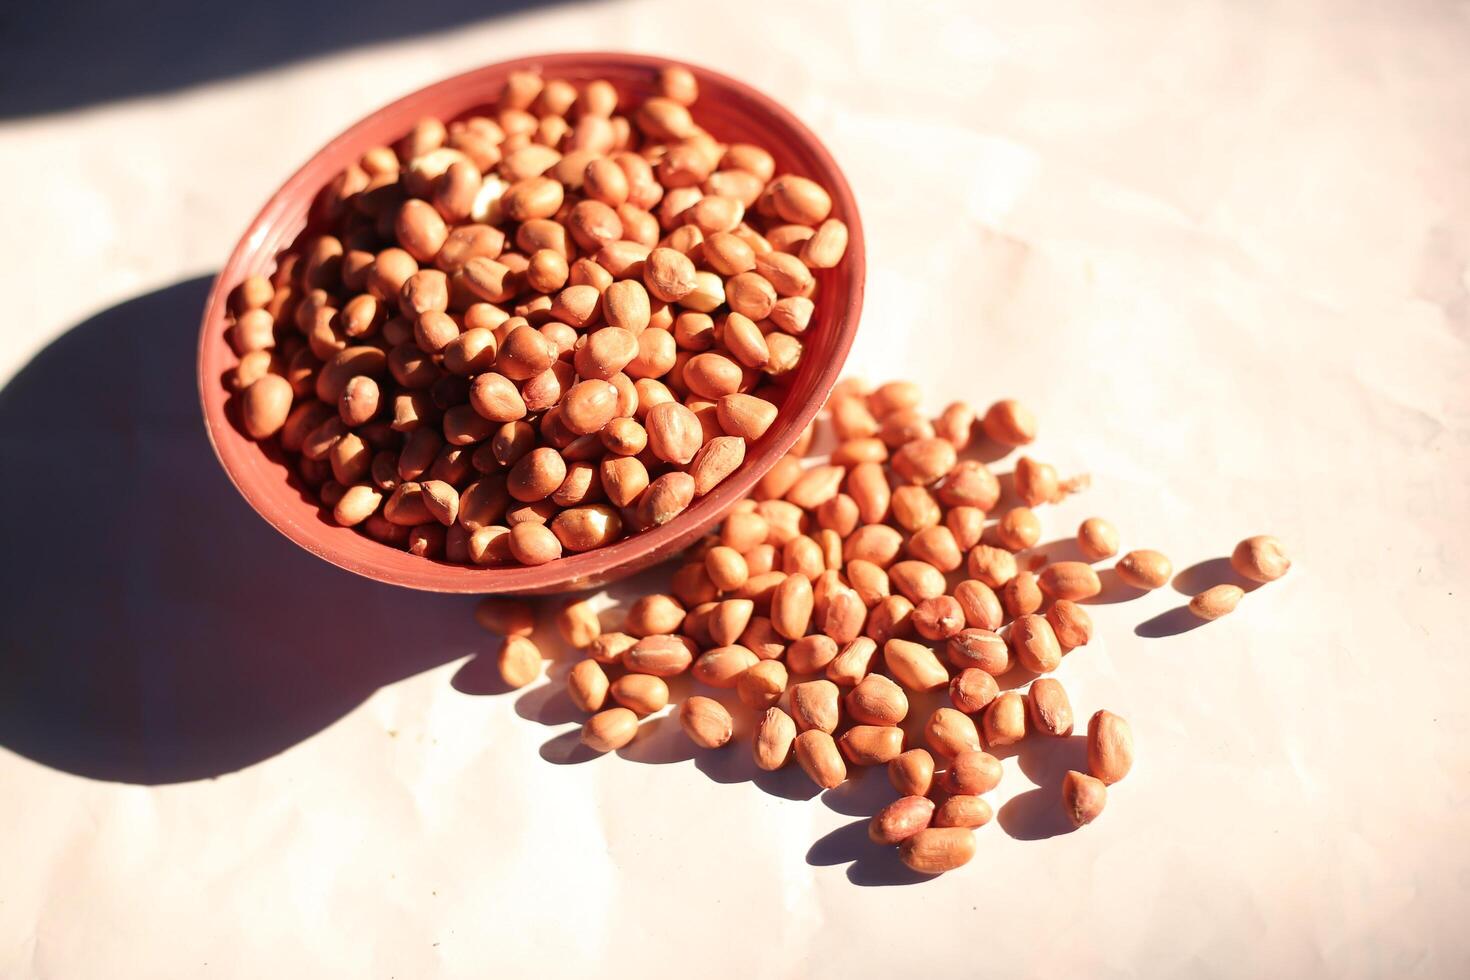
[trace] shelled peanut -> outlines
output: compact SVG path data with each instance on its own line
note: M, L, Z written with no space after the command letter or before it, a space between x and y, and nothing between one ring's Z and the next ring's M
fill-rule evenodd
M864 767L885 766L899 798L873 816L868 835L918 872L934 874L961 866L975 854L974 830L991 821L994 810L984 797L999 784L1003 767L996 755L1027 739L1072 736L1077 719L1067 691L1051 673L1094 636L1085 604L1104 588L1092 563L1118 554L1120 535L1105 519L1089 518L1077 530L1078 549L1087 561L1052 561L1033 547L1041 535L1039 510L1086 485L1086 478L1061 479L1053 467L1024 455L1017 461L1015 506L1004 505L999 478L969 452L976 438L1025 447L1037 432L1035 418L1017 401L998 402L981 417L964 404L949 405L936 420L921 413L917 387L898 382L871 389L843 381L818 422L832 427L835 445L827 459L801 460L812 433L758 482L753 497L737 504L718 531L689 551L664 594L644 595L630 605L617 633L606 633L585 600L564 604L557 617L562 636L585 656L567 676L568 696L590 716L583 730L583 743L598 752L621 747L637 736L637 719L665 707L669 678L688 673L703 689L734 691L749 716L755 765L769 772L795 763L819 788L833 788ZM1069 771L1060 786L1062 812L1078 828L1100 816L1110 787L1128 775L1134 758L1132 731L1122 716L1098 710L1086 724L1087 771ZM678 709L680 724L699 748L718 748L731 742L738 724L724 701L699 693ZM1169 579L1170 562L1157 551L1134 550L1113 566L1127 584L1156 588ZM1235 559L1245 572L1279 576L1289 563L1275 538L1243 541ZM506 600L491 599L480 618L520 629L525 617L505 613ZM652 700L619 696L619 686L657 686Z
M669 522L742 465L747 448L774 424L814 323L823 273L843 261L848 232L826 189L798 174L778 173L772 154L757 145L720 142L698 124L698 83L690 71L671 65L647 98L633 99L606 81L572 82L513 73L491 112L448 122L426 117L393 145L373 148L319 192L307 232L278 258L274 273L241 281L231 294L228 336L241 360L230 380L241 425L251 438L276 442L334 522L425 557L475 564L541 564Z
M987 751L1031 737L1071 735L1074 712L1059 682L1039 677L1025 691L1001 691L996 679L1020 668L1042 673L1056 669L1066 652L1091 638L1091 621L1078 602L1098 594L1098 575L1084 562L1037 563L1017 560L1040 536L1035 508L1057 501L1086 481L1059 479L1053 467L1023 456L1020 506L1000 510L1001 484L988 465L963 455L980 435L1023 446L1035 435L1035 419L1016 401L1000 402L979 418L967 405L950 405L936 420L922 414L917 386L893 382L870 391L846 381L833 394L824 417L837 442L828 459L802 464L808 438L760 480L752 498L738 503L719 530L690 551L664 594L644 595L630 606L617 634L605 633L585 602L571 602L557 616L562 636L587 657L573 667L566 682L571 700L589 713L582 740L598 752L628 744L648 706L619 696L619 685L657 683L667 701L666 678L688 673L702 687L733 691L754 716L751 747L757 766L771 771L795 762L819 787L834 788L856 767L887 766L902 798L873 818L873 840L899 847L901 859L920 872L937 873L965 863L974 853L973 830L991 821L992 809L982 797L1000 782L1001 762ZM680 706L680 722L699 747L727 744L736 725L721 701L699 694ZM950 705L931 711L914 746L904 730L912 701L930 691L946 691ZM1122 777L1113 751L1108 776Z

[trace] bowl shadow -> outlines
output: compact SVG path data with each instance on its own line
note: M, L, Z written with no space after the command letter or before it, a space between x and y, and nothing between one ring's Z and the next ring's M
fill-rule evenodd
M0 590L6 681L0 688L0 745L45 765L95 779L152 784L209 778L240 769L288 749L347 714L378 688L481 650L488 641L470 617L470 602L385 586L337 569L267 529L227 480L208 444L199 407L194 355L198 320L211 280L200 277L139 296L88 318L46 347L0 390L0 451L12 473L47 474L46 493L37 493L34 480L5 480L0 492L10 553ZM465 686L496 689L478 667L460 679Z

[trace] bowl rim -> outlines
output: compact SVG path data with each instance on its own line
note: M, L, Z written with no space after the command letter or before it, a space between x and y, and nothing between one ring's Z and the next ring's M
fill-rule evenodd
M814 418L837 381L854 341L865 294L866 262L862 223L854 195L843 171L819 138L790 111L752 86L715 70L678 59L620 52L588 51L533 55L487 64L420 87L364 115L317 150L278 187L250 221L214 281L203 310L196 359L196 376L208 442L231 482L259 516L295 544L334 565L377 582L439 593L505 594L572 591L616 579L673 556L718 522L793 445ZM795 408L795 420L715 488L665 525L625 537L609 546L568 555L543 565L469 566L398 553L416 566L401 568L362 561L335 548L275 500L253 489L259 472L246 464L245 452L262 452L252 440L217 438L216 426L230 427L223 401L212 403L207 389L221 383L208 375L207 347L225 342L214 327L223 321L233 284L271 226L311 182L319 182L318 161L359 140L381 117L449 90L457 90L516 70L537 69L551 76L559 69L598 67L652 71L672 65L686 67L702 81L712 81L786 126L823 172L823 183L850 232L845 260L851 284L834 319L837 331L832 356L819 368L810 400ZM483 103L466 104L461 113Z

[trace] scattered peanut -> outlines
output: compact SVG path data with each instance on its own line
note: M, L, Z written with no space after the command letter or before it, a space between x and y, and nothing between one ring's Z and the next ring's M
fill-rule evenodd
M1232 566L1238 574L1254 582L1263 583L1274 581L1284 575L1291 568L1291 562L1279 540L1269 535L1258 535L1243 540L1235 548L1230 559Z
M1102 811L1106 803L1107 795L1107 784L1098 778L1070 769L1063 779L1061 790L1064 810L1074 827L1081 827L1093 821Z
M727 743L733 734L733 720L727 709L717 701L706 697L692 696L681 704L678 715L681 726L692 741L701 748L718 748Z
M928 794L934 778L935 764L929 752L920 747L903 752L889 763L888 769L890 780L899 794L923 796Z
M1034 440L1036 433L1036 424L1034 416L1023 406L1013 400L1002 400L991 405L982 419L982 426L986 436L993 441L1005 446L1018 446L1027 444Z
M857 725L848 729L838 740L838 744L845 757L855 765L870 766L887 764L897 758L903 751L904 732L900 728L888 726Z
M978 749L969 749L956 755L950 762L943 779L945 790L957 794L976 795L988 792L998 785L1002 776L1002 765L996 757Z
M875 844L894 847L928 827L935 811L935 802L922 795L908 795L887 805L874 816L869 826L868 836Z
M649 674L629 673L612 682L610 692L613 698L620 705L628 708L641 717L658 712L667 705L669 698L669 691L666 681L661 677Z
M591 713L599 711L603 705L609 689L609 681L604 670L595 660L588 659L579 662L568 675L567 686L569 697L580 710Z
M1147 590L1157 589L1166 584L1172 575L1172 564L1166 556L1159 552L1147 549L1131 551L1120 558L1116 564L1115 568L1120 578L1127 584L1135 588Z
M698 683L737 691L741 704L762 713L750 746L759 769L778 770L794 759L816 786L829 790L847 780L850 768L884 765L900 798L873 817L868 834L917 871L934 875L971 861L977 847L973 831L994 819L986 794L998 786L1004 767L992 752L1035 736L1066 737L1075 730L1072 702L1056 677L1034 677L1023 693L1002 678L1017 667L1046 676L1093 637L1093 621L1080 602L1101 592L1093 566L1031 552L1042 532L1034 507L1050 504L1085 484L1081 479L1060 481L1052 468L1025 457L1017 463L1017 493L1024 502L984 529L1001 493L986 465L957 457L970 443L975 413L954 404L935 422L918 412L919 389L895 382L871 391L851 380L834 389L829 406L841 443L826 462L803 467L798 450L780 460L671 576L670 594L643 594L627 610L621 633L607 633L585 600L562 606L556 619L564 640L584 653L567 678L568 695L589 717L582 740L598 752L622 747L636 735L640 718L665 709L669 678L690 672ZM546 448L509 430L491 443L511 474L461 497L450 522L439 439L396 459L389 521L416 536L470 519L477 533L547 527L539 513L492 506L497 494L535 506L563 488L582 458L569 461L557 487L542 477ZM746 433L770 423L740 390L718 391L723 365L707 360L694 370L704 398L687 405L653 387L636 422L647 447L630 433L623 461L664 460L698 470L700 455L713 453L705 428ZM1088 773L1069 771L1060 786L1067 819L1078 828L1101 814L1109 785L1125 778L1134 761L1131 729L1119 715L1100 710L1089 719L1087 739ZM475 613L485 627L508 637L501 663L508 683L528 684L541 674L541 655L528 637L535 620L525 603L487 598ZM736 723L723 703L695 694L677 707L679 724L699 748L728 744ZM773 291L795 286L796 268L723 229L701 240L732 236L715 251L730 268L771 271ZM991 441L1023 446L1035 435L1035 420L1016 402L998 402L979 423ZM1172 564L1158 551L1132 551L1115 563L1119 578L1139 588L1158 588L1170 580ZM1233 560L1242 575L1278 577L1289 565L1274 538L1252 538L1240 545ZM1078 548L1090 562L1117 554L1118 534L1107 522L1092 517L1078 528ZM691 341L684 367L717 348L720 325L690 319L673 328ZM1189 607L1204 619L1226 614L1244 595L1235 585L1219 585L1196 596ZM798 182L786 182L776 213L817 215L822 199ZM324 460L348 435L340 413L313 422ZM675 256L663 256L653 281L667 294L684 289L686 268ZM782 227L764 244L790 259L817 236ZM906 722L913 697L924 707L923 748L904 748L920 731ZM664 247L685 260L701 239L686 234ZM656 165L667 173L701 165L690 156ZM598 193L617 194L611 172L591 181ZM935 707L921 695L943 687L952 706ZM658 125L681 125L676 111L657 109ZM749 266L731 241L750 246ZM340 482L339 510L353 489Z
M933 712L925 726L925 739L936 755L947 758L951 758L964 752L980 748L979 733L974 721L966 714L954 708L940 707Z
M877 725L898 725L908 712L908 699L902 687L883 675L869 674L847 693L845 703L849 714L857 723Z
M915 871L927 874L940 874L962 866L973 858L976 848L975 836L972 830L963 827L947 828L929 827L904 840L899 846L900 857L904 864Z
M1022 696L1013 690L1001 693L982 713L982 727L984 743L987 747L1004 746L1019 742L1026 734L1026 710Z
M1060 682L1050 677L1041 677L1032 683L1026 694L1032 730L1056 736L1067 736L1073 732L1073 714L1070 701Z
M600 622L595 610L585 601L573 601L563 606L558 616L557 622L558 628L564 640L573 647L580 650L591 645L601 634Z
M1101 583L1095 571L1087 563L1064 561L1048 565L1037 579L1042 592L1051 599L1076 601L1096 596L1101 590Z
M523 687L531 683L540 676L543 661L540 649L526 636L508 636L505 641L499 656L499 671L505 683L514 688Z
M967 714L974 714L979 712L998 696L999 688L993 676L975 667L967 667L953 677L949 689L951 700L957 709Z
M489 632L506 637L515 636L529 636L534 631L535 617L533 607L524 600L496 597L489 597L479 601L475 609L475 617L480 626Z
M1017 659L1023 667L1036 673L1045 673L1055 670L1061 663L1062 655L1059 642L1048 620L1044 617L1033 614L1019 616L1011 625L1007 639Z
M972 795L952 795L936 808L933 815L932 826L943 828L961 827L966 828L978 828L990 822L993 816L993 810L989 803L980 797Z
M1058 600L1047 610L1046 619L1051 626L1060 645L1067 650L1087 644L1092 637L1092 622L1090 616L1083 607L1069 600Z
M1116 783L1126 776L1131 768L1133 760L1133 747L1131 729L1126 720L1115 714L1102 709L1093 715L1088 724L1087 748L1089 768L1094 776L1107 784Z
M1244 590L1232 584L1218 584L1192 597L1188 605L1189 610L1198 618L1209 621L1217 619L1233 611L1244 595Z
M1101 518L1087 518L1079 527L1077 538L1079 549L1087 560L1091 562L1103 560L1117 554L1119 543L1119 534L1112 524Z
M835 732L839 719L839 709L838 705L839 691L836 685L824 679L795 685L791 690L790 711L799 731L816 729L829 733Z
M796 736L794 746L796 758L803 771L821 788L830 789L840 785L847 777L846 766L831 734L820 729L809 729Z
M625 746L636 737L638 730L638 719L635 713L626 707L616 707L603 710L591 716L583 726L580 741L595 752L610 752Z
M770 707L757 729L753 747L756 764L763 770L772 771L782 768L791 757L797 734L796 725L789 716L778 707Z

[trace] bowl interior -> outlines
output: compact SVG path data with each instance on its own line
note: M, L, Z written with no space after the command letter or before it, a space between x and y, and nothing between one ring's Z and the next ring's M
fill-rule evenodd
M657 70L671 61L631 55L591 53L541 56L488 66L424 88L376 112L334 139L283 185L249 226L214 285L203 317L199 354L199 383L207 431L221 461L235 485L262 517L300 546L341 567L376 580L430 591L488 593L542 593L588 588L619 578L673 555L715 524L792 445L835 383L855 333L862 300L865 267L861 223L849 186L829 154L806 128L772 100L726 76L691 65L702 92L693 110L696 121L721 141L758 143L774 155L778 171L811 177L832 193L834 215L847 223L851 244L839 268L819 271L817 303L811 326L801 339L806 348L775 425L749 449L742 468L668 524L590 552L568 556L538 567L470 567L418 557L332 524L276 447L255 443L245 435L223 379L238 360L224 338L228 292L246 276L270 273L277 257L305 229L312 200L322 186L371 147L393 142L426 114L450 121L486 107L496 98L509 72L529 68L574 81L607 78L625 101L650 95Z

